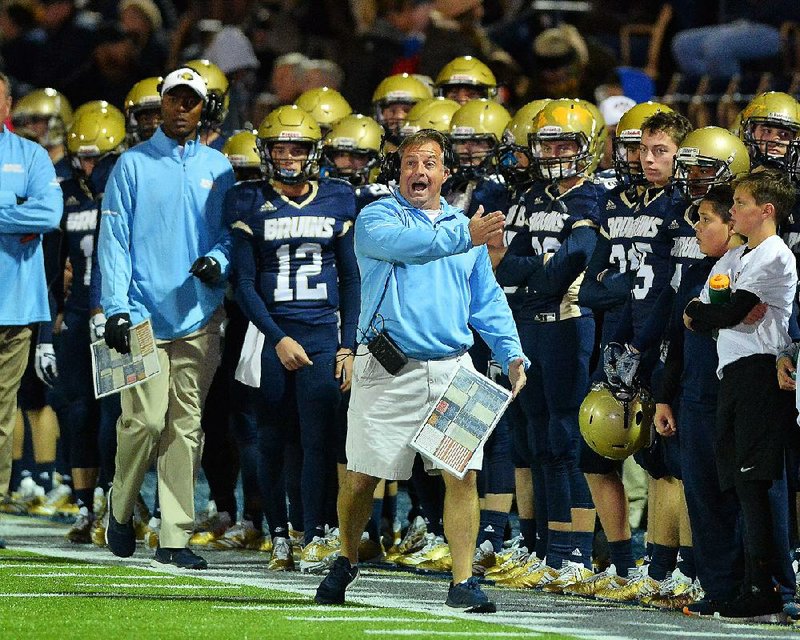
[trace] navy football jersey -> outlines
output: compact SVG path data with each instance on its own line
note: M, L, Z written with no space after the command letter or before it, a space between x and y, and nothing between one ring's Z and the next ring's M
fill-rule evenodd
M367 205L384 197L392 195L390 187L381 183L371 183L355 188L356 205L356 209L358 213ZM396 188L393 184L392 188Z
M505 214L509 207L509 192L502 177L498 175L489 175L476 180L465 181L452 177L443 184L442 195L448 203L460 209L470 218L476 213L479 206L483 205L485 213L500 211Z
M514 223L524 218L526 227L515 235L496 271L498 282L503 286L525 285L527 289L517 317L522 322L540 319L563 319L591 315L590 309L578 305L577 294L581 278L595 245L600 221L599 203L603 188L592 181L587 180L563 194L558 193L556 185L537 183L523 195L513 212Z
M61 182L64 199L64 211L62 219L62 256L69 259L72 269L72 280L68 297L65 302L65 308L80 311L88 311L90 304L89 292L92 275L100 203L85 189L75 177Z
M315 324L337 324L340 305L342 316L342 344L353 344L358 311L358 273L353 250L353 224L356 212L354 190L345 181L325 179L319 182L310 182L310 193L296 199L291 199L277 192L267 180L256 180L237 183L227 195L226 216L233 224L235 243L247 242L254 263L239 259L242 255L238 249L234 256L235 279L237 294L248 317L266 334L270 319ZM255 307L241 299L242 281L253 278L256 289L269 317L254 311Z

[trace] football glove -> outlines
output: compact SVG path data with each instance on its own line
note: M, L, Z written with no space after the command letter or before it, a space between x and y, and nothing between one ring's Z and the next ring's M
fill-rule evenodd
M616 372L617 376L625 387L632 388L637 374L641 358L641 354L632 350L631 345L626 345L623 353L618 356L616 362Z
M127 313L119 313L109 317L105 325L105 331L104 336L107 346L117 351L122 354L126 354L130 353L130 330L131 326L130 315Z
M218 261L212 257L208 256L202 256L193 263L190 269L190 273L196 277L205 284L210 285L218 283L221 279L222 275L222 270Z
M105 315L101 312L90 317L89 321L90 341L95 342L104 338L106 321Z
M617 372L617 362L619 357L625 352L625 348L618 343L612 342L605 347L603 354L603 367L609 386L613 388L618 388L623 384Z
M56 359L53 344L49 343L41 343L36 345L35 354L35 371L38 378L47 386L51 387L55 384L58 374Z

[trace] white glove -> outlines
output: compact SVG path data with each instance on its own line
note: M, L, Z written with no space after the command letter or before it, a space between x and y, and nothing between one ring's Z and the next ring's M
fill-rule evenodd
M105 332L106 316L101 312L91 316L89 320L90 340L93 343L104 338Z
M49 387L53 386L58 376L55 352L52 343L41 343L36 346L35 355L35 371L37 376L43 383Z

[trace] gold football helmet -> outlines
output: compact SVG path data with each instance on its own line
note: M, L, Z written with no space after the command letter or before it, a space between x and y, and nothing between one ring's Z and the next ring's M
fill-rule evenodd
M66 136L66 147L73 169L80 173L82 169L80 159L87 158L101 159L110 154L118 155L125 149L126 135L124 115L120 110L104 101L94 101L83 105L78 109Z
M518 186L529 182L532 178L532 160L528 143L528 137L532 130L535 117L550 100L546 98L532 101L526 104L517 111L508 124L503 134L502 142L499 148L499 168L508 185Z
M15 129L28 130L43 147L54 147L64 143L66 131L73 119L73 110L65 95L51 88L33 90L16 102L12 108L11 119Z
M143 79L132 86L125 99L124 107L129 147L149 139L161 123L161 96L158 88L163 79L160 75Z
M324 134L330 131L334 123L352 113L352 108L345 98L337 90L327 87L309 89L303 93L296 99L294 104L311 114Z
M536 116L529 137L529 145L534 166L539 176L546 180L555 181L588 174L596 160L600 123L584 101L575 99L558 99L547 103Z
M493 98L497 92L497 83L494 75L487 65L475 57L469 56L462 56L454 59L445 65L438 74L434 85L438 95L455 100L462 105L471 99L480 98ZM469 91L458 91L465 88Z
M422 129L432 129L448 135L452 118L455 112L459 110L460 106L457 102L441 97L436 97L420 101L410 110L406 119L400 130L401 138L404 138Z
M787 164L789 144L800 136L800 104L790 95L780 92L771 91L757 95L742 111L742 118L740 136L747 147L754 164L769 164L783 169Z
M506 127L511 120L511 116L503 106L496 102L486 99L468 101L454 113L451 121L449 134L458 162L457 172L461 177L472 179L482 176L496 163L496 153Z
M261 158L257 146L257 140L255 132L248 130L243 130L235 133L227 139L221 151L229 159L238 181L261 178Z
M747 148L742 141L727 130L719 127L709 126L692 131L684 138L675 156L674 180L682 189L688 198L697 203L706 195L712 186L729 183L734 177L750 171L750 159Z
M307 181L316 175L321 152L320 145L322 135L318 124L312 115L296 105L286 105L278 108L269 113L259 126L257 133L257 145L261 158L262 168L266 176L286 184L295 184ZM273 158L273 147L279 143L295 143L305 146L308 150L306 157L277 164ZM299 168L295 167L299 163Z
M613 138L613 161L618 180L622 183L636 185L644 185L646 181L639 158L639 147L642 136L642 124L651 116L660 112L672 112L672 108L660 103L649 101L634 106L624 113L617 124L616 133Z
M348 180L356 187L369 183L371 172L377 168L380 163L384 129L370 117L359 114L352 114L338 121L323 140L323 156L325 165L330 175Z
M655 412L655 405L649 394L644 390L630 393L611 389L606 383L595 383L581 405L579 412L579 427L583 437L592 450L604 457L615 460L622 460L651 443L651 429Z
M202 123L202 128L215 129L220 127L227 116L230 102L229 87L228 79L218 66L206 59L195 59L187 62L185 66L194 70L205 80L207 87L207 98L203 108Z
M375 120L384 127L387 137L393 139L394 144L399 144L399 131L411 108L419 102L432 97L431 92L427 86L413 75L403 73L390 76L381 81L372 96L372 102Z

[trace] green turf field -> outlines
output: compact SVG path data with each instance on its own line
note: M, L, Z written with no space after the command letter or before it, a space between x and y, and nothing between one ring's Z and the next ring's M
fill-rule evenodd
M209 639L322 638L329 640L368 638L538 638L549 640L566 640L567 636L537 633L514 627L482 622L478 615L473 619L422 614L401 609L371 607L354 604L341 607L318 607L307 597L291 593L107 564L91 564L11 550L0 552L0 639L5 640L91 640L95 638L147 640L153 638L197 640Z

